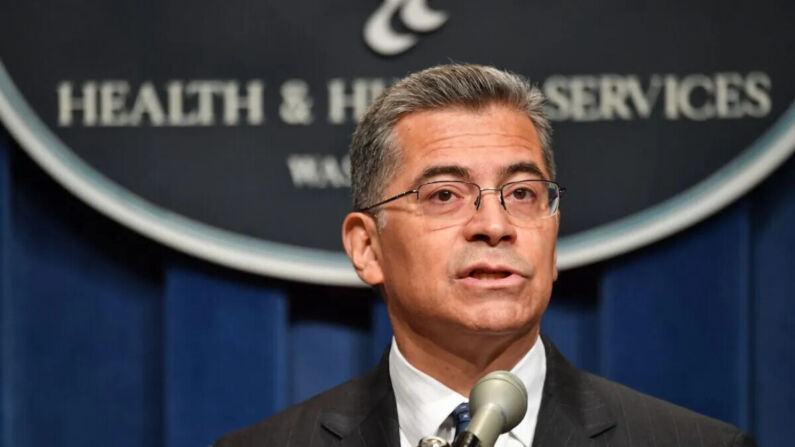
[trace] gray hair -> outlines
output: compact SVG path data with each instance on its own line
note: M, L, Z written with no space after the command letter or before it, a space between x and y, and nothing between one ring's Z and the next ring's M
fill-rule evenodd
M400 118L410 113L456 107L463 107L478 110L493 104L505 105L526 114L533 124L539 137L545 164L552 180L555 180L555 166L551 145L551 126L544 112L545 99L541 91L522 76L492 67L467 64L453 64L432 67L408 76L388 88L375 100L359 123L353 136L350 151L353 203L354 209L360 209L382 200L381 196L386 184L395 174L400 161L399 147L394 142L393 129Z

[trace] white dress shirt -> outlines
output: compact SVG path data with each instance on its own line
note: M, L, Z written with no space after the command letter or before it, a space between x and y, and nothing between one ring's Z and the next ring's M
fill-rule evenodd
M403 356L393 338L389 359L389 371L396 400L398 417L401 447L417 447L420 439L432 435L439 436L452 442L454 429L450 415L454 408L468 399L411 365ZM527 354L510 370L522 380L528 390L528 410L521 422L509 432L498 437L494 447L530 447L533 441L546 371L546 358L543 344L539 338Z

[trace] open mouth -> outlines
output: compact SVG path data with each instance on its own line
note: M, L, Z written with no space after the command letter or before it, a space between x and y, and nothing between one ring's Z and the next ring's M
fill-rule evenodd
M469 277L479 280L496 280L505 278L511 275L513 273L506 271L491 271L476 269L470 272Z

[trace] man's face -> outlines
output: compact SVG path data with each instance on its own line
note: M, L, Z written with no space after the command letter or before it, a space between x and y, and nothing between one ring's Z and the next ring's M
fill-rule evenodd
M499 192L485 191L482 196L480 208L469 220L451 225L435 225L419 212L413 195L383 206L384 227L377 236L380 255L379 263L383 277L383 289L396 332L399 325L408 325L415 331L467 331L498 334L524 333L537 328L550 297L552 284L557 274L555 263L555 244L559 222L558 215L519 223L505 212L499 201ZM386 198L434 180L462 180L474 182L484 188L495 188L511 181L532 178L549 179L537 133L531 121L522 113L495 104L479 112L458 108L409 114L401 119L395 127L396 140L401 150L402 166L383 193Z

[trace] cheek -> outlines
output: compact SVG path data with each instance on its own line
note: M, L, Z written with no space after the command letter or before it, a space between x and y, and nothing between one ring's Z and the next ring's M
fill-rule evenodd
M555 258L557 231L558 226L555 220L542 221L536 226L529 228L525 228L523 248L524 252L532 256L536 262L541 263L540 268L546 268L547 264L554 264Z
M389 283L395 288L410 291L414 294L423 294L426 298L436 296L446 284L449 276L448 271L453 244L444 232L435 232L427 233L415 231L408 234L396 234L384 241L384 249L385 281Z
M424 238L415 235L415 239L409 242L401 241L390 241L390 245L384 249L389 255L386 261L384 284L390 314L402 321L419 323L433 321L446 312L446 298L449 294L446 271L447 259L442 257L443 251L429 248Z
M407 219L405 222L401 221L398 228L386 229L391 231L390 235L384 234L388 246L384 250L391 257L404 263L406 268L417 270L424 270L432 266L437 266L441 263L446 261L444 248L447 247L447 253L453 247L455 233L449 229L442 229L430 230L424 227L424 220Z
M413 283L420 279L417 275L425 270L421 267L427 262L424 258L426 250L422 243L421 238L417 237L412 238L411 232L399 231L396 229L387 229L382 239L384 258L383 262L385 273L387 280L398 281L414 280Z

